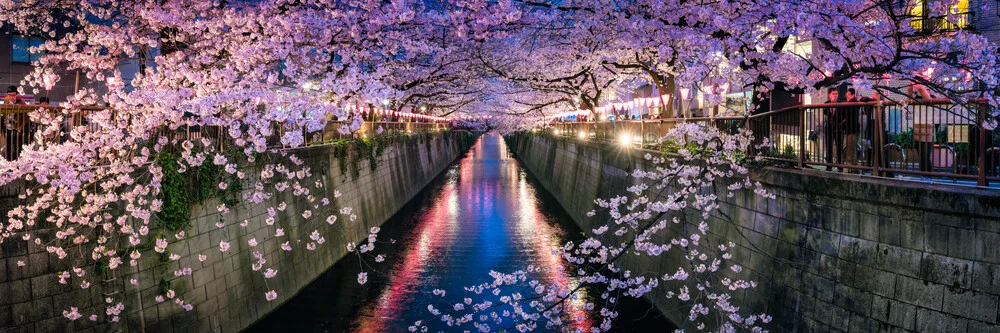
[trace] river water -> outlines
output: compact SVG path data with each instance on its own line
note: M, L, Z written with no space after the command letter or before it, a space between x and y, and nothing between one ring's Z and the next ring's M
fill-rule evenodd
M386 260L380 264L368 259L363 262L354 254L344 258L289 301L250 328L248 332L403 332L418 319L429 323L430 332L476 330L468 323L461 329L449 328L429 314L427 304L434 304L441 310L447 309L432 291L439 288L447 292L445 299L450 304L461 302L466 293L464 287L492 281L489 271L510 272L533 265L554 270L565 261L550 253L568 240L580 238L580 231L554 198L545 191L508 152L501 136L490 133L484 135L468 152L383 225L379 240L395 240L394 244L380 244L375 251L386 254ZM623 299L616 308L620 315L615 321L613 331L671 332L674 328L645 300ZM597 313L577 313L586 325L599 320ZM356 280L363 265L370 278L365 285L359 285ZM535 277L543 280L570 279L551 274Z

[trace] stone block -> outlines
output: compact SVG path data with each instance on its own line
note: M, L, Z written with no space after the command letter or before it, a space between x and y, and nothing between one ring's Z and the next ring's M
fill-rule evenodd
M900 226L900 220L895 218L889 217L886 215L881 215L878 217L879 233L879 242L899 246L901 245Z
M955 254L954 256L966 258L964 255L968 255L968 248L975 246L974 257L968 259L977 259L991 263L1000 264L1000 233L989 232L985 231L975 231L975 238L968 238L968 236L956 238L954 242L950 243L950 246L960 247L964 246L962 255Z
M889 300L889 309L887 321L888 324L907 330L913 330L916 323L916 307L908 304L892 300Z
M777 238L781 229L783 229L783 224L789 223L771 215L762 214L758 212L754 216L754 230L765 235L775 238Z
M70 321L63 317L56 317L39 321L34 323L34 328L35 332L71 332L75 331L74 326L75 322ZM86 319L80 319L81 321Z
M56 276L54 275L42 275L30 279L31 283L31 291L32 299L37 299L55 295L61 293L68 292L71 288L69 284L60 284Z
M859 237L866 240L878 242L879 238L879 233L880 225L879 220L877 215L865 213L859 213L858 220L859 218Z
M986 263L977 262L973 264L972 273L972 289L978 291L996 295L1000 295L1000 266Z
M980 258L977 254L978 249L977 244L977 233L970 229L956 228L949 228L949 233L948 256L973 260L977 260ZM998 237L990 239L1000 242L1000 235L996 234L991 234ZM1000 259L1000 255L996 258Z
M56 317L51 298L44 298L28 302L20 303L12 305L11 310L11 317L14 324L19 325L33 323L47 318Z
M822 301L830 303L833 302L834 289L835 281L812 274L806 273L802 275L803 285L803 291L806 295L814 297Z
M829 255L836 256L840 245L840 239L841 235L836 233L816 228L811 228L807 230L806 248Z
M927 308L936 310L940 310L942 305L942 299L944 292L944 285L936 284L921 280L900 275L896 275L895 299L908 303Z
M792 222L784 223L778 237L782 241L792 244L796 246L803 246L806 241L807 228L800 224Z
M33 324L25 324L27 325L22 325L14 327L0 329L0 333L35 333Z
M876 267L900 274L912 277L917 277L919 273L921 257L921 253L910 249L883 244L877 245L876 260Z
M748 231L746 235L752 248L757 252L758 251L765 253L776 253L779 241L764 234L752 231Z
M11 306L0 306L0 323L4 323L8 325L12 324L11 313ZM0 328L1 332L3 328Z
M904 221L900 221L900 244L902 247L920 251L924 250L925 232L924 227L926 223L922 221L902 220Z
M202 286L215 279L215 277L213 273L213 269L209 268L203 269L197 269L192 272L193 286L198 287Z
M35 277L47 274L51 272L51 268L49 264L49 254L44 252L22 256L12 257L7 260L7 271L9 280L15 280ZM23 266L18 266L17 262L22 261L26 264Z
M75 306L82 309L83 308L91 306L95 299L89 290L79 289L78 287L70 291L61 293L53 296L53 304L56 306L57 310L61 307L66 306Z
M943 293L944 298L942 311L949 314L995 324L997 323L998 303L998 297L994 295L962 289L950 288Z
M873 333L878 332L879 324L878 322L868 316L867 313L863 315L852 313L847 327L847 332L852 333Z
M928 252L939 254L948 254L948 247L951 227L936 224L931 221L926 221L928 222L925 226L924 242L925 250Z
M1000 333L1000 325L986 323L975 321L968 321L968 332L973 333Z
M769 200L766 212L768 216L777 217L783 217L788 215L789 200L784 196L776 196L776 198L772 200Z
M30 280L26 279L8 281L7 283L0 284L0 295L4 295L0 299L0 306L9 305L16 303L27 302L31 300L31 293Z
M877 243L859 238L845 236L841 238L841 242L839 250L839 258L859 264L874 266L876 259Z
M844 209L839 210L839 217L834 220L830 220L829 226L829 230L846 236L857 237L860 235L860 220L859 213L852 210Z
M869 309L871 308L873 294L842 284L837 284L835 288L834 305L856 313L862 313L867 314Z
M966 332L968 325L968 320L927 309L918 308L917 313L917 324L916 328L917 332L934 333Z
M22 241L18 241L19 236L12 237L13 241L9 241L0 243L0 253L2 253L9 258L16 256L26 255L29 253L28 248L28 242Z
M971 229L976 228L974 221L968 218L966 214L944 214L928 210L922 211L923 219L921 220L932 221L935 223L964 229ZM951 211L955 211L955 207L950 207L946 205L941 205L940 203L936 205L924 206L925 207L945 206L941 208Z
M968 260L959 259L933 254L925 254L921 261L921 266L920 275L921 279L955 288L970 288L972 281L972 274L973 262Z

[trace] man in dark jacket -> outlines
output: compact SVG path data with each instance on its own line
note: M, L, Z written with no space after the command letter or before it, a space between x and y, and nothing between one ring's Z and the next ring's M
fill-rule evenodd
M835 151L835 141L836 134L834 130L834 125L837 121L839 108L832 107L823 109L823 113L826 118L826 123L823 131L824 137L825 163L834 163L833 158ZM826 104L836 103L839 96L838 88L828 88L828 98ZM825 171L830 171L833 169L828 165Z

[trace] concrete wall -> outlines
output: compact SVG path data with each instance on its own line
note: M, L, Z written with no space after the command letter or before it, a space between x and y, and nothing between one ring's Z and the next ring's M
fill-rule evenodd
M826 173L766 168L752 175L777 195L775 200L761 199L747 192L724 201L720 210L731 217L729 221L713 218L710 238L732 241L738 245L733 259L747 268L739 276L759 282L759 287L733 296L742 309L768 313L774 317L771 331L918 332L998 332L998 299L1000 295L1000 191L877 179ZM623 194L633 181L628 172L646 164L643 151L541 134L521 134L508 137L509 144L527 168L558 200L585 231L600 223L600 217L585 217L585 213L595 208L593 198ZM624 263L624 268L674 273L679 264L676 257L635 258ZM687 312L657 290L648 298L676 324Z
M44 248L18 240L4 242L0 248L0 332L110 331L147 332L235 332L248 326L286 301L345 255L347 242L365 238L370 227L381 225L467 149L471 140L462 141L455 135L434 135L429 143L401 142L389 145L380 157L376 170L371 170L366 159L357 164L360 171L356 177L348 170L342 174L338 161L330 147L307 148L296 152L312 168L313 177L304 182L323 181L333 210L350 206L359 217L353 224L345 216L332 226L315 217L307 223L299 215L307 203L292 198L289 190L262 205L234 208L235 214L226 214L227 226L221 229L214 225L221 218L216 211L217 202L207 202L192 209L192 228L187 231L188 239L171 244L169 251L183 256L178 262L164 263L155 252L145 252L138 271L131 267L118 268L96 283L93 265L86 267L88 280L94 284L87 290L79 289L80 278L73 277L71 287L59 284L55 273L83 263L57 259L44 252ZM261 274L251 270L252 251L246 242L254 237L261 243L254 249L265 253L268 267L276 268L280 273L266 284ZM194 304L194 311L186 312L173 302L156 303L154 297L160 294L160 278L165 278L184 300ZM104 305L101 300L106 296L115 297L115 303L124 300L127 307L121 323L104 323ZM263 223L267 216L265 209L286 200L289 207L277 217L287 236L276 240L273 227ZM304 250L311 230L319 230L327 240L314 251ZM62 317L62 311L77 305L84 317L73 323ZM193 275L176 278L172 272L180 267L193 267ZM218 244L223 239L231 240L232 248L225 254L219 251ZM277 290L278 299L268 303L264 298L265 291ZM282 251L279 245L289 239L296 250L290 252ZM93 313L101 314L101 321L92 324L86 317ZM251 166L242 169L249 175L259 175L259 171ZM333 200L333 189L344 193L339 199ZM131 278L139 278L139 288L128 283ZM197 254L209 255L206 261L198 262ZM245 218L250 224L244 228L237 224ZM17 267L18 260L28 263L25 267Z

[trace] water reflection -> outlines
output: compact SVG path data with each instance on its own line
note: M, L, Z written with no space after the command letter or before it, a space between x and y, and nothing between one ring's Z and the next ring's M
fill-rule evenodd
M250 329L254 331L282 330L328 332L347 331L370 332L402 332L417 319L429 323L430 331L447 330L447 326L427 312L428 303L445 310L467 295L463 287L491 281L490 271L510 272L534 265L549 269L547 275L535 278L567 284L575 283L555 269L564 262L551 251L560 246L571 236L580 233L553 199L538 190L515 159L510 156L500 135L486 134L464 157L383 226L380 239L397 239L395 245L379 245L377 252L387 251L388 260L380 265L366 259L378 271L369 273L369 283L361 287L354 280L362 264L357 257L351 256L341 261L290 301ZM644 301L619 305L618 311L636 316L648 313L641 321L624 323L633 318L619 318L619 322L632 328L639 326L668 330L665 322ZM591 314L579 312L572 315L583 319L581 326L591 325ZM447 290L446 303L431 293L435 289ZM467 324L464 329L474 329Z

